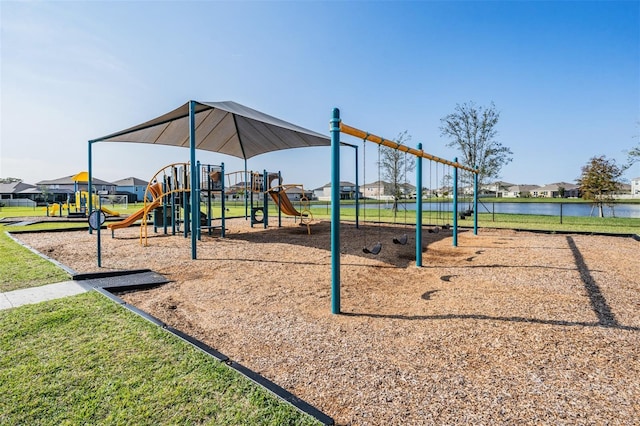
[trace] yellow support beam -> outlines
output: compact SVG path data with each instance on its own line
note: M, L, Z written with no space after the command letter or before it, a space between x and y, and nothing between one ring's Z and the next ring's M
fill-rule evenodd
M469 171L476 174L478 171L470 167L435 156L427 153L422 150L420 150L413 148L394 142L347 125L340 121L340 130L341 132L352 136L382 145L404 152L406 152L415 156L424 158L451 166L461 169Z

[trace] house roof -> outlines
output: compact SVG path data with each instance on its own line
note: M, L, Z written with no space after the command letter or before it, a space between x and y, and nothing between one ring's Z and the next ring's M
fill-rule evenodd
M523 192L535 190L540 188L540 186L539 185L531 184L526 184L524 185L514 185L509 187L508 190L510 192Z
M18 181L19 182L4 183L0 183L0 193L5 194L13 194L21 192L26 190L30 188L35 188L35 186Z
M340 187L349 186L355 186L355 184L351 182L347 181L340 181ZM316 189L319 189L328 188L332 186L331 183L332 182L330 182Z
M362 188L375 187L373 188L383 187L387 185L389 185L391 184L387 182L382 180L378 180L370 183L366 183L360 186Z
M231 101L219 102L203 102L195 101L195 148L212 152L217 152L245 159L268 152L293 148L317 146L331 146L331 141L329 137L304 128ZM124 142L144 143L185 147L190 147L190 116L189 109L191 101L150 121L91 141Z
M559 182L557 183L553 183L545 185L541 187L540 186L540 190L547 191L556 191L561 187L567 190L573 189L579 187L576 185L571 183L563 182Z
M494 182L488 183L483 185L484 187L491 186L506 187L515 186L515 184L503 181L496 181Z
M43 180L36 183L36 185L75 185L73 178L78 175L72 175L50 180ZM114 185L113 183L101 180L94 177L92 181L94 185ZM85 182L79 182L82 183L87 183Z
M112 182L117 186L144 186L148 185L148 182L138 178L134 177L128 177Z

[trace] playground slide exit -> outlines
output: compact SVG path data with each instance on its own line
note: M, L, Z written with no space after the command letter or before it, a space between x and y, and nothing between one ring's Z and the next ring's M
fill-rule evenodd
M291 202L285 191L268 191L274 201L276 205L280 206L281 210L285 215L292 216L297 216L301 217L303 215L297 211Z
M149 189L154 198L152 202L139 210L133 213L122 221L114 222L108 224L107 228L112 230L125 228L130 226L140 219L146 214L157 207L162 203L162 198L163 194L161 185L155 184L150 186Z

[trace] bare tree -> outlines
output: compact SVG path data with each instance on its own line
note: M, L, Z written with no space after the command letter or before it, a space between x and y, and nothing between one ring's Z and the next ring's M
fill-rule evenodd
M615 194L621 187L620 179L626 168L618 166L614 160L610 160L603 156L591 158L588 164L582 167L582 172L581 177L577 179L583 199L593 201L594 207L598 207L599 217L604 217L603 209L604 205L612 206Z
M379 167L381 168L383 178L389 183L391 192L394 198L393 209L394 215L397 215L398 201L401 197L406 196L407 188L407 174L413 171L415 167L415 157L393 148L381 146L380 161ZM395 142L405 145L412 139L405 129L395 138Z
M496 128L500 115L493 102L487 107L477 106L472 102L457 104L454 113L448 115L441 119L441 135L449 139L447 146L457 148L460 152L461 157L459 161L463 164L473 168L477 167L479 171L478 178L481 185L486 179L498 178L501 168L512 160L512 151L495 139L497 134Z
M635 139L638 139L638 145L630 150L627 154L628 154L628 158L627 163L629 167L636 163L636 162L640 162L640 122L638 122L637 125L639 129L639 133L634 136Z

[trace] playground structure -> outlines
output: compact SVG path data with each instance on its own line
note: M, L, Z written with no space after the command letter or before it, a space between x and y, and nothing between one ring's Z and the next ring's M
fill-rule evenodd
M455 160L450 161L422 151L422 144L418 144L417 149L411 148L342 123L339 108L334 108L330 123L332 162L331 175L331 261L332 279L331 296L332 314L340 314L340 195L339 191L340 173L340 134L342 133L356 137L366 142L371 142L407 153L415 156L417 160L416 173L416 267L422 267L422 160L426 159L453 167L452 226L453 246L457 247L458 221L458 169L465 170L474 174L474 205L472 213L474 217L474 235L477 235L477 188L478 182L476 169L462 165ZM380 241L370 249L365 247L364 252L370 254L378 254L382 247ZM407 242L398 240L398 243ZM404 240L404 236L400 238Z
M306 225L310 234L309 226L313 217L309 209L306 197L301 198L301 212L296 209L287 195L287 191L296 188L301 188L304 194L302 185L292 184L272 186L275 179L279 184L282 180L280 172L275 173L237 172L225 174L224 164L216 165L205 165L198 162L196 167L197 175L195 190L197 203L196 216L192 216L191 201L191 168L189 163L172 163L159 170L151 179L145 191L143 207L121 221L109 223L106 227L112 231L112 238L116 229L126 228L141 220L140 240L143 245L148 245L148 223L152 219L155 233L161 227L165 233L175 235L181 231L186 238L193 231L199 241L204 229L211 236L214 230L220 230L220 237L225 237L226 201L229 185L225 187L225 179L230 183L235 176L236 182L240 176L247 175L251 176L251 184L247 195L246 184L244 196L249 196L251 201L251 224L263 224L266 229L268 225L268 197L272 198L278 208L278 226L281 226L281 214L299 217L302 224Z
M268 226L268 199L270 197L278 208L278 226L282 227L282 214L299 219L301 224L307 226L307 234L311 234L310 224L313 220L313 216L310 210L310 203L304 191L304 186L301 184L283 184L282 174L279 172L267 172L266 170L261 173L253 172L249 172L250 180L249 186L247 190L250 202L251 222L251 226L262 224L266 229ZM294 205L288 193L295 189L298 190L300 195L299 200L299 211ZM278 183L275 186L274 181Z
M206 165L198 163L196 167L198 174L194 193L198 194L196 211L198 218L192 217L191 200L191 179L190 172L191 168L189 163L173 163L164 167L154 174L145 191L143 207L121 221L109 223L107 227L112 231L112 238L115 230L129 227L141 219L140 240L142 244L147 245L148 229L148 221L152 216L155 233L161 226L165 234L169 233L170 226L172 235L179 233L181 226L185 237L189 235L192 229L200 240L202 230L206 228L211 236L213 229L219 229L223 238L225 231L224 222L225 218L224 193L224 164L218 165ZM220 212L215 219L213 201L217 193L221 201ZM213 221L220 219L220 224L214 226ZM201 208L204 200L205 213Z
M65 209L70 217L86 217L88 201L88 191L75 191L75 195L73 203L68 200L66 203L55 203L49 204L44 208L47 212L47 216L62 216ZM94 193L92 199L92 204L96 206L100 205L100 209L107 215L115 217L119 217L120 213L103 206L101 202L100 195ZM72 206L74 210L72 213Z

